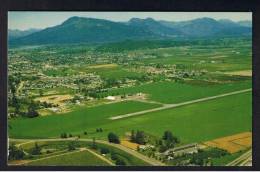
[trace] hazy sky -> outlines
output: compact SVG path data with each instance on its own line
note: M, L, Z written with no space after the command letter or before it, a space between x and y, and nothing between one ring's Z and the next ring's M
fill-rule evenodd
M234 21L247 20L252 20L252 12L8 12L8 29L16 29L25 30L31 28L44 28L54 26L60 24L70 17L75 16L88 17L95 18L106 19L114 21L127 21L133 17L138 18L144 18L151 17L157 20L178 21L189 20L204 17L208 17L216 19L230 19Z

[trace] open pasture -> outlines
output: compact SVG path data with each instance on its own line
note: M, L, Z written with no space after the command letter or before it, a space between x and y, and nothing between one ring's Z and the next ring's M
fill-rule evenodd
M134 112L158 107L161 105L155 104L147 103L131 101L122 102L93 107L83 107L79 108L74 111L59 115L52 115L28 119L21 118L9 120L11 128L9 132L11 138L40 138L59 137L61 133L65 132L73 134L83 134L84 130L90 133L96 132L96 128L98 128L102 124L109 123L109 117L116 116L122 114Z
M106 93L100 93L109 95L114 94L134 94L142 92L143 93L148 94L148 98L154 101L157 101L163 103L179 103L191 100L199 99L200 98L207 97L239 90L251 88L251 81L239 82L230 83L226 84L209 84L205 82L203 86L203 84L198 85L194 84L185 84L166 81L164 82L150 83L138 86L131 87L125 88L121 88L112 90Z
M235 95L220 98L208 101L197 103L181 107L148 113L143 115L112 121L101 126L106 131L102 133L94 133L91 135L101 139L105 139L107 135L107 131L113 131L123 137L133 129L144 131L150 135L160 138L165 130L170 130L177 136L180 138L182 144L185 144L197 142L203 142L217 138L232 135L234 134L252 130L252 109L251 105L252 101L252 97L251 93L243 93Z

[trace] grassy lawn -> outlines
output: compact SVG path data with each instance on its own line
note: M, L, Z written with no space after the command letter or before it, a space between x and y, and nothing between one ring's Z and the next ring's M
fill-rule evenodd
M91 153L85 150L86 151L72 153L70 154L66 154L61 156L53 157L50 158L32 162L27 164L27 165L34 166L107 166L111 165Z
M85 130L89 133L96 132L96 128L99 128L100 125L110 122L108 118L112 116L117 116L117 115L140 111L161 106L156 104L138 102L130 101L124 101L124 102L109 104L104 105L95 107L88 107L80 108L72 112L60 115L52 115L34 118L31 119L27 118L23 118L13 119L9 121L11 128L9 131L10 137L21 138L38 138L59 137L61 133L65 132L73 134L83 134Z
M113 90L108 93L109 94L113 94L136 93L140 92L148 94L150 99L164 103L178 103L182 102L196 99L200 98L207 97L239 90L250 88L252 87L252 85L251 81L246 81L242 82L237 82L221 84L206 84L202 85L186 84L171 82L163 82L151 83L133 87L118 89Z

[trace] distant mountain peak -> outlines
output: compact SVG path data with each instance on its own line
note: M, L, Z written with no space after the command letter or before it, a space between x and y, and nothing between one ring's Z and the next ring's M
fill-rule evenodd
M159 21L152 18L147 18L143 19L137 18L132 18L127 22L117 22L104 19L90 18L74 16L67 19L62 24L47 28L29 35L24 36L13 40L9 43L17 45L53 44L72 43L93 43L116 42L124 40L157 39L165 39L180 37L190 38L199 37L236 36L251 35L252 29L243 25L248 25L248 22L233 22L225 19L223 20L216 20L211 18L205 17L187 21L175 22Z

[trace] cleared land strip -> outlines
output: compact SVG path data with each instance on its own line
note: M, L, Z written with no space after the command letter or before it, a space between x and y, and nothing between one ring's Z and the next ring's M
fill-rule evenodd
M96 143L106 144L107 145L112 146L128 153L150 164L150 165L157 166L164 166L165 164L155 159L150 158L135 151L118 144L109 143L109 142L101 140L96 140ZM58 138L56 139L10 139L10 141L26 141L24 142L32 141L36 142L47 141L45 142L52 141L59 141L74 140L80 141L91 142L94 140L90 139L78 139L72 138L64 139Z
M195 103L206 101L223 97L233 95L242 93L252 91L251 87L250 89L246 89L238 91L236 91L228 93L218 95L209 97L203 98L198 99L184 102L176 104L164 104L164 106L162 107L146 110L132 113L121 115L108 118L111 120L116 120L133 116L141 115L144 114L157 111L168 109L182 106Z
M252 157L252 149L251 149L236 159L226 165L227 166L236 166L242 163L242 164L246 161Z

